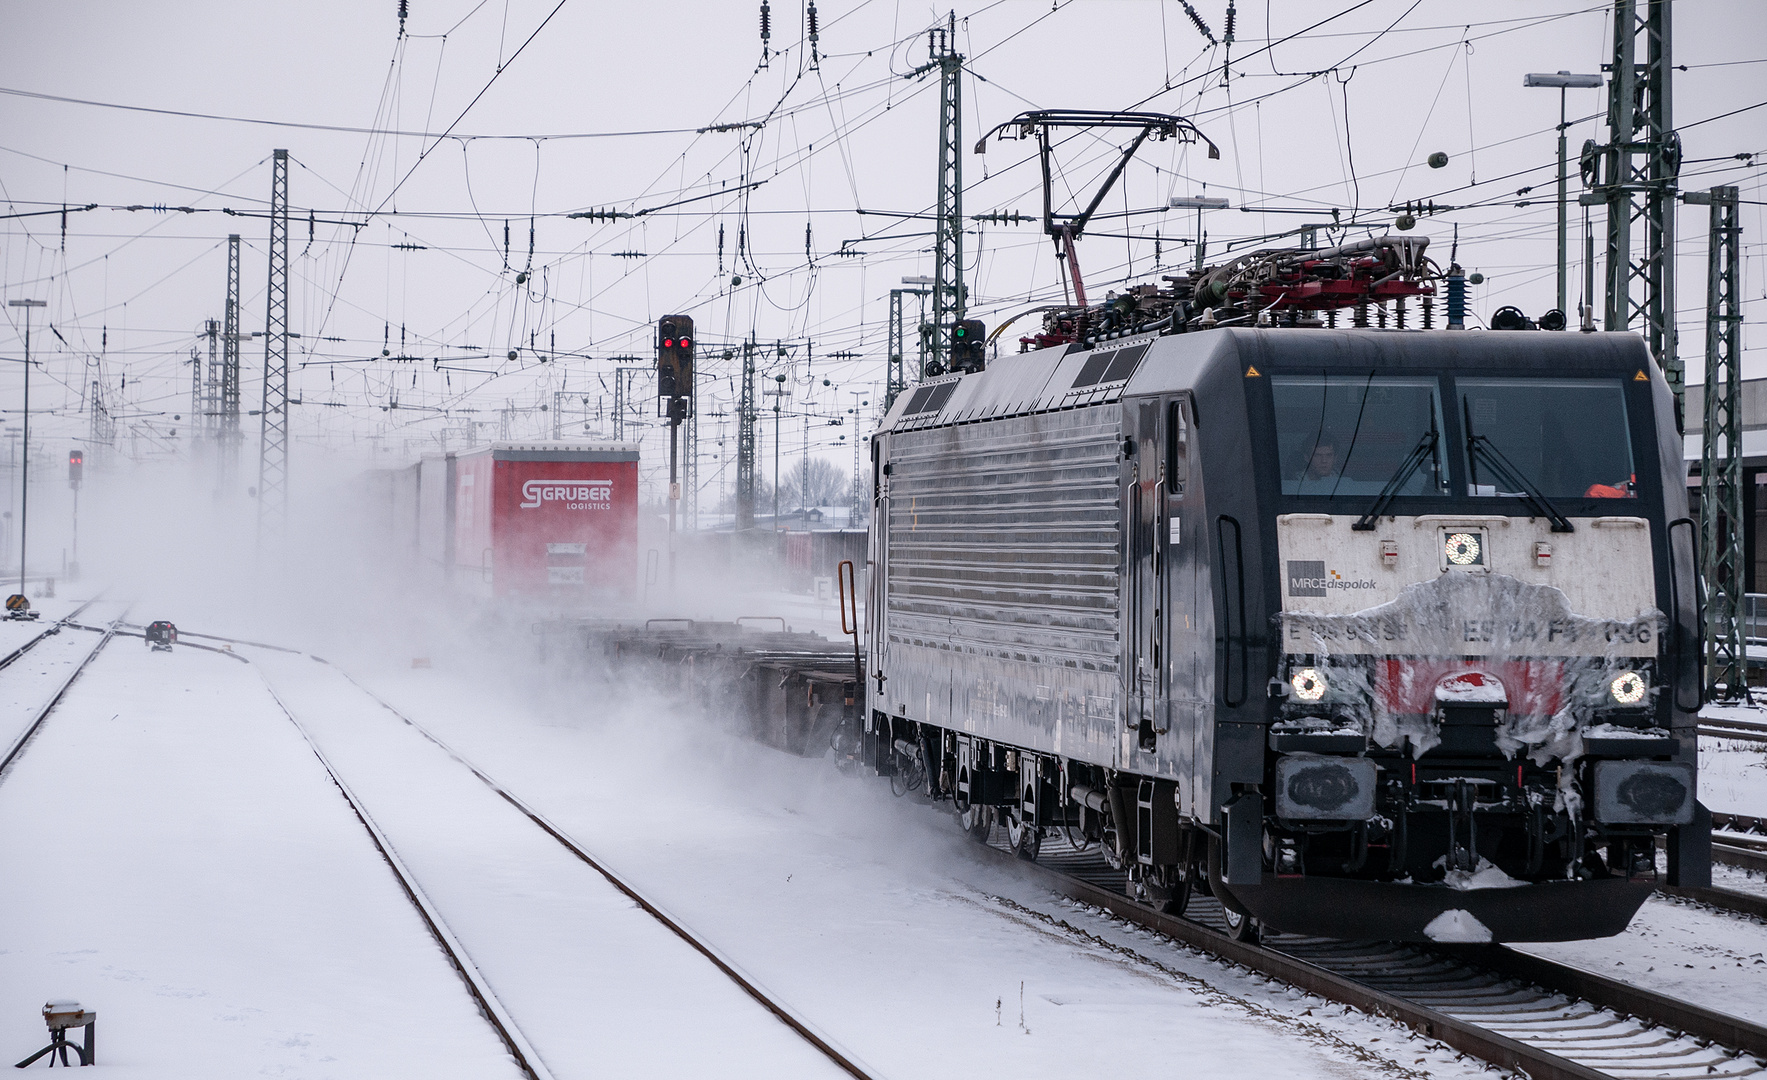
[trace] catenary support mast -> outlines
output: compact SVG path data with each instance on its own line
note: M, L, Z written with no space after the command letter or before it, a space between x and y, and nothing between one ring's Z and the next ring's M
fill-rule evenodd
M262 437L258 491L260 543L268 531L271 537L279 537L287 524L288 476L288 153L284 148L274 151L270 215L265 364L262 415Z
M1740 700L1746 696L1746 642L1740 617L1745 583L1744 500L1741 440L1740 255L1739 188L1722 186L1687 196L1688 203L1710 203L1710 225L1705 336L1705 372L1701 485L1701 572L1706 584L1704 675L1706 698L1713 700Z
M1584 147L1586 178L1599 167L1593 201L1605 203L1607 214L1607 283L1604 328L1610 332L1636 328L1643 333L1676 398L1678 413L1682 411L1685 379L1676 341L1674 259L1676 180L1682 151L1672 120L1672 45L1670 0L1614 0L1614 57L1609 70L1609 145ZM1639 230L1644 231L1642 252L1635 255Z
M227 281L222 336L222 356L219 411L218 485L222 491L229 491L235 480L242 434L240 426L240 235L234 233L228 237Z

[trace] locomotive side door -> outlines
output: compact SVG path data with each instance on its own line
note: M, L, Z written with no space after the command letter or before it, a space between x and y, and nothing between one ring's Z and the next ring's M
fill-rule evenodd
M1154 750L1159 707L1158 671L1161 665L1158 584L1159 525L1161 518L1161 401L1138 401L1135 411L1134 448L1128 510L1129 528L1127 550L1129 569L1127 617L1130 647L1126 720L1134 733L1133 741L1141 752Z
M1161 508L1157 532L1159 547L1159 665L1157 690L1160 701L1156 734L1165 735L1158 747L1161 771L1180 778L1181 813L1194 817L1200 792L1208 789L1206 782L1199 784L1198 763L1210 760L1197 742L1206 736L1211 691L1206 683L1212 670L1204 661L1203 642L1212 636L1207 600L1206 544L1202 543L1202 479L1196 464L1194 400L1188 395L1176 395L1163 402L1162 481L1158 489Z

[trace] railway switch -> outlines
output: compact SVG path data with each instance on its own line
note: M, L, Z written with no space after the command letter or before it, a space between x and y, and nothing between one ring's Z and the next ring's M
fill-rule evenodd
M50 1066L54 1067L57 1057L63 1067L69 1066L68 1053L72 1049L82 1067L95 1064L95 1033L96 1011L84 1009L78 1002L66 1000L53 1000L43 1006L42 1014L51 1036L50 1044L17 1064L17 1068L24 1068L46 1056L50 1056ZM67 1037L68 1029L84 1028L82 1044L70 1042Z

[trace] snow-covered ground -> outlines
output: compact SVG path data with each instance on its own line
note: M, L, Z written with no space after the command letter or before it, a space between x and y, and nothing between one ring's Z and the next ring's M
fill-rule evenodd
M100 654L0 782L0 962L0 1047L16 1062L48 1042L39 1011L45 1000L71 997L98 1011L98 1058L106 1076L182 1080L259 1075L313 1077L411 1076L492 1078L520 1076L312 753L271 703L249 665L203 651L151 654L137 639L117 638ZM90 648L94 634L61 634ZM0 674L0 687L12 686L12 669Z
M73 670L99 643L101 635L96 632L66 628L48 635L0 672L0 755L12 745L66 681ZM0 622L0 656L8 655L51 628L47 622ZM114 618L121 613L121 605L96 605L88 612L96 617Z
M1710 810L1767 818L1767 744L1733 739L1701 737L1700 798ZM1708 705L1701 712L1701 717L1714 720L1731 719L1757 724L1767 723L1767 708L1731 707Z
M683 718L659 702L621 705L590 694L575 700L548 697L520 678L442 668L373 673L372 683L664 903L886 1076L947 1075L999 1070L1025 1076L1068 1075L1076 1062L1108 1060L1113 1071L1164 1073L1184 1062L1209 1061L1211 1071L1257 1075L1466 1075L1480 1070L1383 1023L1299 995L1058 899L1007 868L980 861L947 820L921 804L892 798L884 781L843 778L825 762L790 758Z
M1762 1025L1767 1025L1767 923L1658 895L1650 897L1624 933L1607 939L1518 945L1514 948L1612 977ZM1726 887L1737 886L1720 872L1713 883ZM1762 884L1758 876L1752 884L1757 888Z
M832 1077L846 1075L683 942L446 754L336 672L305 657L252 651L274 686L381 828L546 1065L559 1077L621 1076Z
M184 630L227 632L320 649L476 760L885 1077L1003 1070L1027 1076L1068 1076L1081 1062L1152 1074L1203 1061L1212 1074L1472 1077L1484 1070L1389 1024L1309 998L1048 894L1009 866L982 860L933 808L891 797L884 781L843 777L826 762L791 759L680 713L664 698L616 696L581 674L536 667L524 653L534 639L486 621L403 622L395 637L351 619L278 631L263 614L218 626L169 606L135 615L176 618ZM0 1045L19 1059L46 1041L35 1010L49 997L76 997L100 1012L100 1060L122 1076L502 1076L516 1071L325 773L248 665L206 652L154 653L121 638L95 663L0 786L0 861L27 870L0 880ZM448 758L327 668L308 659L247 649L363 801L556 1076L830 1075L830 1065L711 967ZM1625 936L1530 949L1767 1022L1767 925L1654 899ZM66 631L0 674L0 731L38 706L95 637ZM1702 786L1713 808L1762 814L1760 753L1709 751ZM760 595L729 600L702 616L781 615L797 629L839 630L833 602Z

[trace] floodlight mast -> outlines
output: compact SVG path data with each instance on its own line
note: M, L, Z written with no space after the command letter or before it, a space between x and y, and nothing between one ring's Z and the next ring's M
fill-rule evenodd
M1561 117L1557 128L1558 137L1557 238L1558 247L1556 307L1561 312L1566 311L1567 299L1567 133L1566 91L1571 88L1595 89L1605 85L1601 74L1576 74L1562 70L1556 73L1531 73L1524 76L1524 88L1556 88L1561 90ZM1592 298L1587 301L1592 305Z
M1204 269L1206 253L1206 244L1203 228L1203 211L1211 209L1225 209L1229 207L1229 200L1223 197L1201 196L1185 196L1170 198L1168 204L1170 208L1193 208L1197 210L1197 221L1195 247L1195 269L1199 274Z

